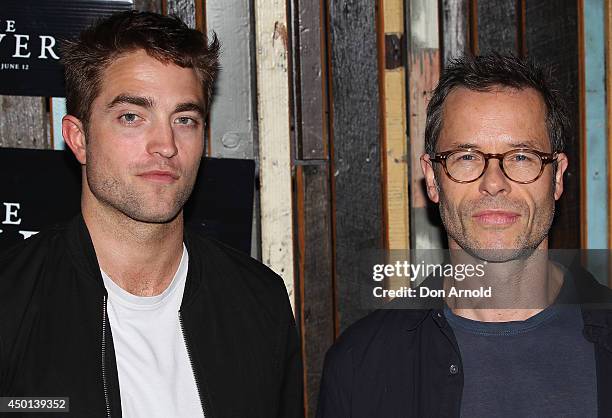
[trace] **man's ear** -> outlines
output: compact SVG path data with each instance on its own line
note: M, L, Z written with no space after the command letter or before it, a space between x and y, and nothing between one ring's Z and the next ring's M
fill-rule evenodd
M431 201L435 203L439 203L439 187L436 180L432 162L430 158L429 154L423 154L420 158L420 162L423 173L425 178L427 193Z
M563 176L568 166L568 157L563 153L557 154L557 160L556 165L557 165L554 182L555 183L554 194L554 199L557 200L561 197L563 190Z
M86 164L86 146L85 131L82 122L74 116L70 115L65 115L62 119L62 133L64 140L82 166Z

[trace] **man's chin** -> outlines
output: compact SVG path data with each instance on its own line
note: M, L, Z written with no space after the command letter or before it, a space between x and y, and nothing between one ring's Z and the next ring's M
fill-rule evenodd
M124 214L133 220L139 222L143 223L156 224L163 224L170 223L176 219L183 211L180 209L148 211L143 211L142 209L137 211L124 211Z
M519 242L515 239L511 239L507 236L499 236L496 234L491 235L484 232L475 237L465 237L460 240L456 240L461 248L473 257L492 263L501 263L521 258L529 254L532 250L523 242Z
M475 247L475 246L466 245L461 247L473 257L478 259L492 263L502 263L528 257L534 250L530 248L516 248L511 245L505 246L497 246L493 245L489 246L484 246L480 245Z

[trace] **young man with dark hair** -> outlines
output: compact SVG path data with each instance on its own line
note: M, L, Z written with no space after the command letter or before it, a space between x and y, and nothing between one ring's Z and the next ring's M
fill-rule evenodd
M6 253L0 260L0 395L14 397L69 397L70 417L297 417L302 414L299 348L293 316L282 280L269 269L245 255L183 227L183 206L192 191L203 152L205 123L218 66L219 45L215 37L210 44L203 33L190 29L177 18L133 11L117 14L101 21L64 46L63 59L66 69L67 114L62 121L62 134L82 167L82 213L68 225L41 233Z
M374 312L347 329L327 354L321 388L318 414L319 418L404 417L612 417L612 315L609 310L595 309L594 304L610 303L610 290L596 282L592 275L575 264L568 269L548 257L548 234L553 219L555 203L563 193L563 175L569 162L563 152L565 139L569 136L566 109L543 68L512 56L494 54L456 59L444 71L427 109L426 153L420 157L428 195L438 206L448 238L451 264L461 261L482 266L486 280L429 276L419 288L443 290L442 299L415 298L411 310L410 303L396 299L385 309ZM483 284L491 286L494 298L459 298L460 291L470 291Z

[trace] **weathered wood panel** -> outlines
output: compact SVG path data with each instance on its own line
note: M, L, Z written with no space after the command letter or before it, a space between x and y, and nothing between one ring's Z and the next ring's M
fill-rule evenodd
M43 149L47 149L51 148L47 114L45 107L45 99L40 97L10 96L0 96L0 147L30 148Z
M469 6L470 8L469 0L441 0L442 9L441 11L442 39L442 47L443 63L448 63L449 59L462 55L470 51L469 40Z
M179 17L191 28L196 28L196 2L202 0L165 0L165 7L164 7L166 14L171 15L175 15Z
M212 157L254 159L254 126L256 122L255 82L254 75L253 48L254 40L252 34L250 2L219 0L206 0L206 25L208 30L215 31L221 41L222 51L220 58L221 70L216 81L214 100L210 116L210 152Z
M517 9L517 0L498 0L494 1L482 0L477 0L478 43L478 52L482 54L491 51L519 53L518 38L519 36L518 25L520 13Z
M134 0L134 9L141 11L146 11L158 13L162 13L162 0Z
M256 48L259 136L261 235L262 261L283 278L291 301L295 304L294 285L294 253L293 240L290 115L288 65L288 39L286 9L286 1L270 0L256 0L254 5L255 17Z
M410 245L409 228L408 143L406 128L406 92L405 69L402 65L392 69L387 66L382 73L383 81L382 85L384 129L383 142L384 156L383 160L384 172L384 192L386 239L387 249L408 249ZM383 28L386 39L401 40L404 35L404 13L403 0L383 0ZM402 46L397 42L385 42L383 52L387 58L390 54L402 53L395 49Z
M321 0L296 0L297 8L297 29L295 33L297 47L296 58L298 65L296 77L298 81L296 99L299 103L300 111L298 117L299 125L297 155L299 159L329 159L327 123L327 102L326 98L327 88L325 50L325 31L324 12Z
M560 89L568 99L569 113L573 123L572 136L567 142L566 150L569 160L569 166L564 179L564 195L557 203L556 215L549 239L550 248L580 248L580 232L581 228L580 213L580 144L579 128L580 122L578 65L579 61L578 44L578 13L576 1L570 0L548 0L539 2L530 1L526 2L526 30L525 37L528 56L555 68L554 76L559 80Z
M50 101L51 137L52 148L56 150L62 150L66 148L64 140L62 134L62 119L67 112L66 109L66 99L62 97L60 98L51 98Z
M331 111L333 123L333 176L335 212L335 280L336 286L337 330L341 331L369 311L360 304L359 282L367 279L367 273L360 269L357 262L359 251L369 248L382 248L383 240L380 134L380 115L378 53L376 23L376 4L370 0L341 1L331 0L329 4L331 80Z
M315 417L324 356L334 339L334 294L331 201L330 171L329 123L327 111L327 80L325 31L326 27L324 2L320 0L292 0L293 23L292 36L293 81L295 110L296 162L296 213L298 256L298 278L300 285L300 311L299 315L302 343L302 355L304 378L305 417Z
M297 219L298 257L301 307L299 316L301 324L303 366L304 370L305 407L306 417L314 417L318 400L319 386L325 353L334 341L334 302L333 297L331 225L329 166L327 162L320 164L297 165L296 170Z
M442 226L437 205L430 202L426 194L425 183L419 160L424 151L424 141L426 114L426 109L431 93L438 81L440 73L440 59L437 3L426 0L410 0L406 20L409 24L408 49L408 97L409 119L410 175L410 202L411 210L410 215L411 249L428 249L445 248L446 244L445 239L446 235Z
M585 114L586 130L584 138L584 155L588 157L582 161L585 165L586 175L586 209L587 213L586 222L586 242L587 248L606 248L608 243L607 232L608 228L607 163L606 101L605 68L605 37L604 22L605 6L601 0L584 0L584 42L585 106L583 110Z
M612 159L612 146L610 143L612 139L612 60L612 4L606 1L605 12L605 28L606 68L606 83L607 125L607 159L608 163L607 180L607 188L608 200L612 195L612 170L610 166ZM612 206L608 201L608 232L607 230L608 238L607 249L612 248ZM612 288L612 271L608 275L608 285Z

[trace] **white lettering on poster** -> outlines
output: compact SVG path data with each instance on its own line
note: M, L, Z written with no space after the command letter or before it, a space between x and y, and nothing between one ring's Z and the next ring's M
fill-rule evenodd
M39 52L37 56L38 59L50 59L60 60L56 50L56 41L55 37L48 35L37 35L31 40L29 34L20 34L16 33L16 20L6 20L4 26L0 21L0 30L3 29L5 33L0 34L0 43L13 43L14 46L13 51L12 58L29 58L33 55L31 49L35 49ZM2 69L16 69L27 70L27 67L19 67L15 68L9 67L9 64L3 63ZM39 42L36 42L36 37Z
M20 225L22 220L18 215L18 211L20 208L20 203L12 202L3 202L5 209L5 214L4 221L1 222L1 224L10 225ZM19 230L18 233L23 236L24 240L38 233L40 231ZM0 234L2 234L4 230L0 229Z
M17 212L20 208L20 204L16 203L4 202L3 204L5 207L5 218L2 224L20 225L21 219L17 217L18 213Z

